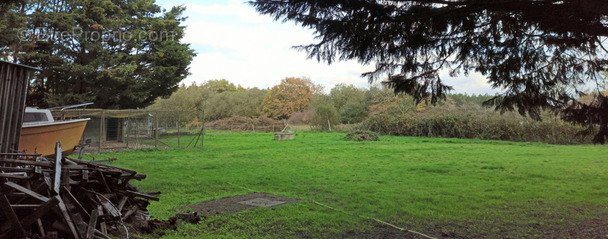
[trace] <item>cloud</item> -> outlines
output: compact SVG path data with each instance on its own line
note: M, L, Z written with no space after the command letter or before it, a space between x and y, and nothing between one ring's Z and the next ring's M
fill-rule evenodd
M309 77L313 82L323 85L327 90L338 84L344 83L363 87L368 85L367 79L359 76L363 73L373 70L373 66L363 66L355 61L339 62L329 65L324 62L318 62L314 59L307 59L306 53L294 50L292 46L309 44L315 42L312 30L306 29L292 23L273 22L271 17L260 15L250 6L239 0L229 0L227 1L191 1L185 4L186 8L184 15L188 17L186 32L183 42L190 43L192 47L198 54L194 59L190 67L191 75L184 80L184 84L199 83L213 79L226 79L233 83L248 87L268 88L280 83L281 79L288 77ZM458 92L481 93L492 92L481 76L473 76L468 78L462 77L450 80ZM168 1L160 1L161 6L167 8L174 3Z

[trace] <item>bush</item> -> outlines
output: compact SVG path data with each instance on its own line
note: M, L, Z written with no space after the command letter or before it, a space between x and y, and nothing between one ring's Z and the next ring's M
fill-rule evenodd
M204 128L208 129L222 130L241 131L270 132L281 131L285 127L284 122L277 120L270 119L265 117L253 118L238 116L228 118L214 121L206 123Z
M356 123L360 123L366 117L368 113L364 105L363 105L359 103L347 103L340 111L340 119L341 123L347 124Z
M555 144L570 144L591 143L590 138L574 137L582 128L575 126L554 118L543 121L536 121L511 113L502 115L491 110L474 112L462 110L464 112L430 112L399 115L384 113L372 116L363 122L361 128L389 135L457 138L470 138L488 140L501 140L535 142L541 142Z
M362 130L358 131L352 132L346 135L344 139L348 141L378 141L379 139L378 134L374 132L370 131L360 131Z
M301 112L297 112L291 115L287 122L290 125L309 125L310 122L315 113L314 110L306 110L308 111Z
M319 105L315 111L315 113L310 122L311 128L315 130L329 130L329 124L335 126L339 124L339 118L337 110L331 105L322 104L324 105Z

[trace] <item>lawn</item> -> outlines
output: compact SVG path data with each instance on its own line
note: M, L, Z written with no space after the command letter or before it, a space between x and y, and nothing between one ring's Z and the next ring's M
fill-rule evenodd
M352 142L343 140L344 133L298 132L294 141L273 141L273 134L216 132L205 136L204 149L177 149L158 151L136 151L95 155L96 158L117 157L113 165L130 168L149 176L135 185L146 191L162 191L161 201L152 203L148 208L154 218L165 219L175 214L176 207L229 196L260 192L299 198L305 201L271 209L264 208L240 212L239 214L207 217L197 224L182 224L177 231L166 231L165 238L201 237L234 238L266 237L271 238L306 237L312 238L414 236L369 219L373 218L407 229L439 237L545 237L549 236L568 237L574 233L579 236L600 237L596 227L608 225L608 150L606 146L583 145L571 146L493 141L383 136L376 142ZM177 144L174 136L162 139L166 144ZM182 137L182 142L188 142L190 138Z

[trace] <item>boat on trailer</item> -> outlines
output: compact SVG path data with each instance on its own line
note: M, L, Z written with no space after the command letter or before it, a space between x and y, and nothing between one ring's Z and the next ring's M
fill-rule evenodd
M55 121L49 109L42 109L26 107L24 115L19 146L19 150L28 153L42 154L44 156L55 155L55 143L60 140L63 150L62 155L68 155L72 153L79 144L89 118L65 120L61 120Z

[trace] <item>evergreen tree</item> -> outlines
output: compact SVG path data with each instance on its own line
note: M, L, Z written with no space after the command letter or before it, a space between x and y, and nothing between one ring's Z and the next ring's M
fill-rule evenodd
M135 108L148 106L159 96L166 97L176 90L179 82L188 75L188 66L195 54L187 44L179 43L184 33L183 16L184 7L175 7L168 11L164 11L151 0L114 1L108 0L61 0L53 1L33 0L20 3L2 3L2 9L7 9L5 15L10 16L16 15L24 17L23 21L17 24L0 24L0 31L18 32L19 41L9 40L0 42L0 57L43 69L32 84L28 104L44 107L86 102L94 102L98 108Z
M542 109L562 110L568 105L572 106L568 112L574 114L589 112L577 103L577 93L589 83L602 82L601 72L608 68L608 49L604 46L608 31L608 4L603 0L518 0L514 1L494 0L354 0L284 0L278 1L256 0L250 2L260 13L273 16L276 20L293 21L315 31L319 42L297 48L307 51L310 57L331 63L337 60L355 59L365 64L376 63L376 70L363 74L373 81L388 75L387 84L397 92L404 92L413 96L417 102L429 99L433 103L446 96L451 87L445 84L440 77L440 71L448 71L453 76L474 71L485 75L493 87L503 89L504 93L488 101L502 111L518 110L520 114L539 119ZM603 120L581 119L586 124L601 124L602 134L608 137L608 114L599 115ZM588 105L600 112L608 112L608 104L597 104ZM596 94L599 102L603 102L601 94Z

